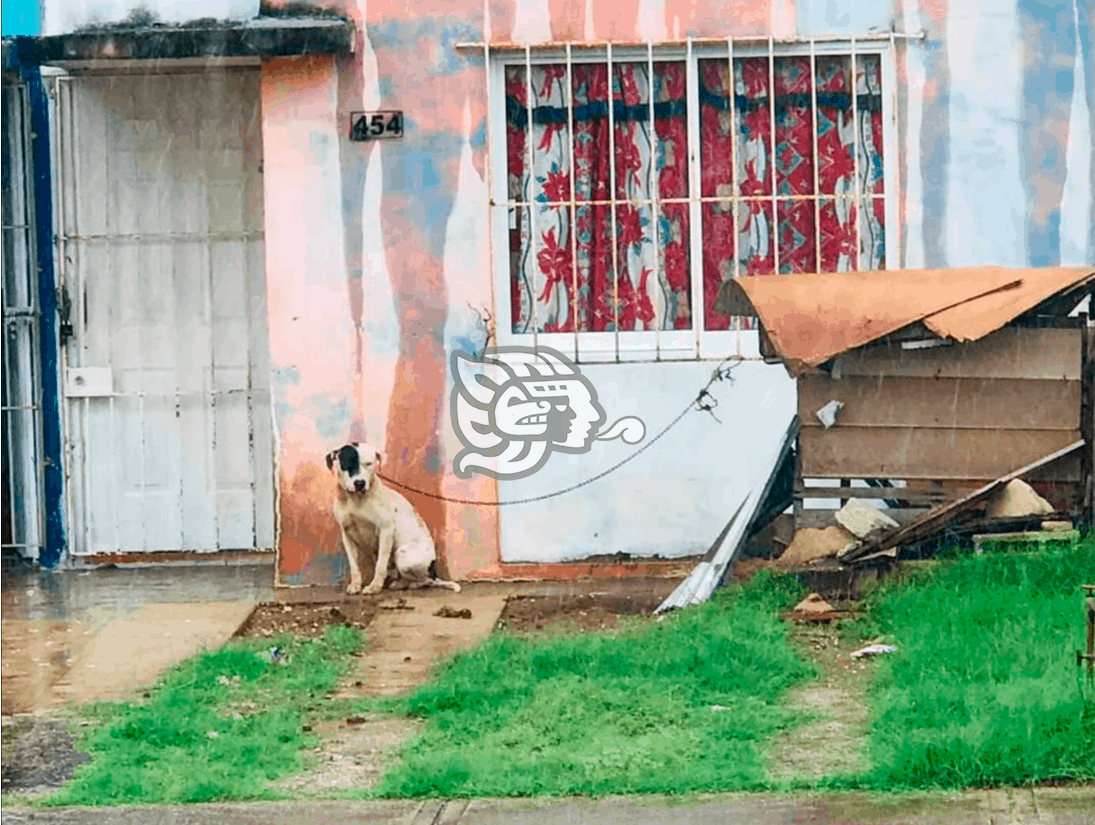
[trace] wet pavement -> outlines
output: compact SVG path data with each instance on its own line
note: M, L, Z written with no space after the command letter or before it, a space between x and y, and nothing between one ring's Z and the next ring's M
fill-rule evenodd
M42 810L5 808L0 822L13 825L32 822L71 825L269 825L397 823L408 825L433 825L441 823L475 823L479 825L545 825L555 823L590 825L849 825L1035 825L1091 825L1095 820L1095 786L1002 790L895 797L854 794L804 795L793 797L769 795L723 795L684 799L641 797L601 799L401 801L216 804L183 806Z
M155 680L166 668L203 648L220 646L240 627L256 604L263 601L338 603L349 598L341 586L274 589L273 557L268 555L245 564L237 562L55 570L5 565L2 581L2 696L0 710L4 716L50 713L70 703L119 698ZM428 677L432 663L488 635L509 595L563 596L612 593L623 597L632 592L671 591L676 579L639 578L560 581L467 583L461 594L436 589L401 595L424 604L414 614L382 611L381 624L374 628L375 645L366 675L370 684L384 685L380 693L396 692ZM472 620L433 618L434 607L470 608ZM386 622L391 643L384 643ZM386 593L384 601L402 594Z
M269 563L248 565L49 570L26 567L5 567L0 592L2 611L2 688L0 710L4 716L50 712L71 703L116 698L150 682L171 665L194 654L199 648L220 646L232 635L259 601L273 599L273 565Z

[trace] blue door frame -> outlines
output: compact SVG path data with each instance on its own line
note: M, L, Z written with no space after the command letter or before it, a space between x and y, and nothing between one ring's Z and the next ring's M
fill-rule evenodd
M38 267L38 294L41 313L40 328L40 373L42 384L42 414L45 529L39 561L43 567L57 567L65 551L63 438L60 409L60 350L57 297L52 236L52 196L50 154L49 99L39 66L20 59L20 53L33 39L28 37L5 38L3 53L3 69L17 74L27 90L30 113L32 184L36 252Z

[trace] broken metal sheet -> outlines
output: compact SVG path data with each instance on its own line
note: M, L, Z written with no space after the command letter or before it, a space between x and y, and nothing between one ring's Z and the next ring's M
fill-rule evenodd
M826 273L792 273L775 278L761 276L731 279L723 283L714 307L721 313L755 315L791 374L800 375L842 353L857 348L918 322L940 337L964 341L976 340L998 329L1051 297L1089 281L1095 282L1095 268L1022 269L988 268L935 270L908 270Z
M798 430L798 417L794 416L778 448L766 466L762 482L753 488L738 507L706 557L692 572L655 610L655 614L678 608L705 602L724 579L729 568L756 525L776 484L781 468L792 450Z
M886 550L926 538L942 529L957 517L981 502L1011 481L1068 455L1084 446L1085 441L1081 439L1068 446L997 479L960 498L942 504L917 517L901 528L871 541L865 542L837 557L843 563L860 562L882 550Z

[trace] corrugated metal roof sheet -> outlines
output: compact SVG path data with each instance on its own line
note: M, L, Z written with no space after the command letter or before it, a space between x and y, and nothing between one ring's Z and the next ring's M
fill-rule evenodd
M834 273L806 273L742 278L724 282L714 309L725 314L756 314L773 344L793 374L803 372L845 351L857 348L921 320L936 335L962 341L974 341L1000 328L1047 299L1095 277L1095 268L1017 269L992 267L938 270L902 270Z

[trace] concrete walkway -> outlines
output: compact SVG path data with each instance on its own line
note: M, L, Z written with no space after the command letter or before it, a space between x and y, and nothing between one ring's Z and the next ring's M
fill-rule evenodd
M254 565L64 571L4 569L2 593L2 714L49 713L69 703L121 698L151 683L170 667L205 648L216 648L228 641L259 601L273 598L271 564Z
M404 825L440 825L444 823L474 823L478 825L546 825L550 823L589 825L837 825L1019 825L1090 825L1095 822L1095 786L989 791L889 798L857 794L839 794L786 797L767 795L727 795L678 800L656 797L545 800L397 801L219 804L170 807L136 807L48 810L4 809L1 823L55 823L67 825L312 825L363 825L367 823L400 823Z
M422 590L409 593L386 593L379 603L380 609L368 628L369 645L360 660L357 670L362 686L357 695L386 696L396 695L429 680L436 665L459 651L473 647L489 636L506 604L507 595L495 593L479 594L473 584L457 594L446 590ZM454 616L436 615L442 608L461 615Z

